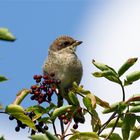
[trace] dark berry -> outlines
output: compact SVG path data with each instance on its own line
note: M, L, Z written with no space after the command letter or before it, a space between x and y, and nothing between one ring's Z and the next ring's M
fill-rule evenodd
M65 116L64 114L60 116L60 119L63 119L61 120L66 119L66 114Z
M44 122L39 122L39 126L41 126L41 128L44 124Z
M10 115L9 118L9 120L14 120L16 118Z
M33 79L37 80L35 79L38 79L38 75L34 75L33 78Z
M34 86L31 86L32 91L33 90L37 89L37 85L32 85Z
M73 126L73 129L77 129L78 128L78 124L76 122Z
M22 122L18 120L17 119L17 123L20 128L22 126Z
M38 102L40 105L43 101L43 99L41 98L40 99L39 97Z
M38 125L36 125L36 130L37 128L38 132L42 132L42 128Z
M49 76L48 75L44 75L43 78L44 80L45 78L45 80L49 78Z
M47 125L45 125L44 128L46 130L48 130L49 129Z
M37 78L40 79L42 78L42 75L38 75Z
M25 129L27 125L26 124L22 124L20 127L23 129Z
M35 91L34 94L35 95L39 95L41 93L39 91Z
M65 125L69 123L67 122L69 122L67 118L65 119L63 119L63 121Z
M45 95L41 93L39 96L39 98L43 98L44 96Z
M36 83L37 83L41 82L41 79L36 79Z
M35 100L35 96L34 95L30 97L31 100Z
M32 130L31 131L31 135L35 135L36 131Z
M18 132L20 131L20 127L18 125L16 128L15 126L15 131Z

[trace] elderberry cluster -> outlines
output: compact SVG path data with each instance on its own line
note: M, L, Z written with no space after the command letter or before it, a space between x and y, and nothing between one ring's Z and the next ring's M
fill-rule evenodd
M74 122L73 129L77 129L78 127L78 123L84 123L85 120L84 119L82 113L82 108L80 107L78 107L75 113L70 109L68 109L65 113L60 116L59 115L59 119L61 119L66 126L69 122L73 121L71 120L73 119L75 123Z
M42 121L40 121L41 119L41 117L39 118L35 121L34 122L35 126L37 130L36 131L32 129L31 131L31 135L33 135L37 132L45 133L44 132L44 130L48 130L49 129L47 125ZM15 131L18 132L21 130L19 129L24 129L29 126L27 126L27 125L22 123L21 121L16 119L15 117L10 115L9 118L9 120L16 120L17 122L17 124L15 128ZM32 120L35 115L35 113L33 112L26 112L25 115L29 116Z
M17 126L15 127L15 131L18 132L19 132L21 128L24 129L28 126L27 125L22 123L20 120L16 120L17 122ZM16 119L16 118L10 115L9 118L9 120L13 120Z
M39 75L34 75L34 77L33 77L36 82L36 84L32 86L31 87L30 93L32 96L31 95L31 100L35 100L38 101L39 105L40 104L44 102L50 102L53 94L55 93L56 94L60 93L57 90L59 83L60 85L60 80L54 78L55 74L53 73L49 74L51 75L43 75L45 76Z

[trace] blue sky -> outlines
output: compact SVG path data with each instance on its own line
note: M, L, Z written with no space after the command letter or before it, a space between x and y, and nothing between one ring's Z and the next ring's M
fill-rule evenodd
M15 42L11 43L0 41L0 74L9 78L9 81L0 84L0 102L5 106L11 103L14 99L17 92L23 88L29 88L34 82L32 78L33 75L42 73L42 65L47 55L47 51L50 44L58 35L69 35L84 42L77 50L79 58L82 60L84 71L82 82L85 88L89 89L99 97L112 103L121 100L120 88L116 85L103 79L94 79L91 74L95 69L91 63L92 59L106 63L116 68L118 68L128 57L139 57L140 47L140 1L136 0L105 0L41 0L0 0L0 27L7 27L15 35L17 39ZM15 139L26 140L28 133L23 131L19 133L14 132L15 122L10 122L5 115L0 115L0 134L4 134L7 140ZM127 88L128 96L133 93L140 93L140 88L137 82L133 87ZM28 99L22 103L23 106L28 106L33 103ZM89 130L89 121L87 125L81 126L81 130ZM139 60L134 69L139 69L140 65Z

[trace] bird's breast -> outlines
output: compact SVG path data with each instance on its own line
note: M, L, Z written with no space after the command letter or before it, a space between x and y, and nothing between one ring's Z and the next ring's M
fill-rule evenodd
M48 57L48 58L45 62L44 66L43 67L43 71L47 73L49 73L54 72L56 76L56 78L60 79L64 87L68 87L71 86L74 81L75 81L79 84L80 83L83 71L82 65L81 62L76 55L77 54L57 54L53 55L51 53Z

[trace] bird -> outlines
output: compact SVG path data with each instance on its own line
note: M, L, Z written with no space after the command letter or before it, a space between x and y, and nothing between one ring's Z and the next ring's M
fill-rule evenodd
M72 86L74 81L75 82L79 85L82 78L83 72L83 67L81 62L76 53L76 48L83 42L81 41L75 40L75 39L69 36L63 35L64 36L60 36L53 41L49 48L48 52L48 56L43 65L43 75L48 75L46 74L54 73L55 74L55 78L60 80L61 82L59 86L60 93L62 97L66 99L69 104L71 104L71 101L69 100L68 93L68 88L69 90Z

